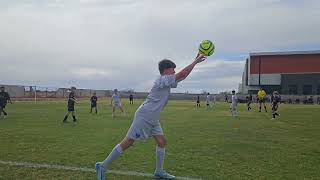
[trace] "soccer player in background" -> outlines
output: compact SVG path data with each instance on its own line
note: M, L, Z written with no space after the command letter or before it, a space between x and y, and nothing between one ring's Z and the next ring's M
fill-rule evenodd
M277 116L281 115L277 113L278 107L278 105L281 100L281 98L278 92L276 91L274 91L272 97L271 95L272 107L272 111L273 115L272 119L273 121L276 117Z
M164 165L165 153L166 139L162 130L160 123L160 114L163 109L167 103L171 88L176 88L178 83L186 78L197 64L205 60L205 56L198 54L194 61L182 70L179 73L175 74L176 65L170 60L165 59L159 62L158 66L160 74L160 77L156 79L152 88L146 99L142 105L138 108L135 114L132 124L127 133L124 139L118 144L114 148L108 156L103 162L97 162L96 164L97 180L105 180L105 172L109 167L110 164L124 151L128 148L133 145L136 140L144 141L153 136L157 144L156 149L156 169L154 173L154 178L175 179L175 176L171 175L164 170L163 165Z
M207 109L211 108L210 105L211 98L210 93L207 93L206 100L206 107Z
M251 105L253 98L251 93L250 95L246 97L247 103L247 110L250 111L252 109L250 105Z
M77 120L75 116L75 109L74 107L76 102L75 93L76 88L75 87L71 87L70 91L71 91L68 97L68 101L67 106L68 111L64 118L63 123L66 123L69 115L71 112L73 119L73 121L74 123L78 121Z
M238 101L237 97L235 93L235 90L232 90L232 94L231 99L230 109L232 117L236 117L237 115L237 101Z
M125 113L121 104L121 98L119 94L117 89L114 89L114 92L111 98L112 112L112 117L114 117L115 108L118 107L125 116Z
M129 97L130 104L133 104L133 95L131 93Z
M6 111L5 113L5 108L8 102L10 102L12 105L12 102L10 96L8 92L5 92L5 88L6 87L2 86L0 88L0 117L2 113L4 114L3 118L6 118L8 115Z
M213 104L216 104L216 95L213 95Z
M196 100L197 106L198 107L200 107L200 96L198 94L197 98L197 102Z
M265 103L266 95L267 95L266 93L262 88L261 86L260 89L257 94L259 105L259 112L261 112L261 106L263 103L265 111L266 113L267 111L267 109Z
M92 97L90 99L91 104L91 108L90 113L92 113L92 110L94 107L96 115L97 113L97 103L98 99L95 92L94 92Z

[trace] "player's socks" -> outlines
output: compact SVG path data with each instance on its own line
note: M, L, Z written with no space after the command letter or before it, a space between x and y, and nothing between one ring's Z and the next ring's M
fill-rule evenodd
M108 165L118 157L119 157L122 152L122 148L121 148L120 144L117 144L113 149L106 159L102 162L102 166L106 169L108 168Z
M275 118L276 113L273 113L273 118Z
M77 120L75 116L73 116L73 121L76 122Z
M7 114L3 109L3 113L6 117L7 115Z
M66 121L68 117L68 115L65 115L63 122L67 122Z
M163 167L165 155L165 148L162 148L157 145L156 148L156 172L161 171L163 171Z

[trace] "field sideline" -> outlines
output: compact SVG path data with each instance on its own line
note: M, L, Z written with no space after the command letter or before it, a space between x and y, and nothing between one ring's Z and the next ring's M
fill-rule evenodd
M176 176L206 179L320 179L320 105L290 105L280 104L279 111L281 116L279 121L270 120L272 116L269 103L268 107L269 113L257 113L257 104L252 104L253 111L247 113L245 104L239 104L238 109L238 118L230 118L229 103L217 103L211 110L206 110L203 102L202 108L196 108L195 102L170 100L161 115L162 127L168 140L166 151L165 169ZM118 109L116 118L112 119L110 101L103 101L98 103L99 109L99 115L89 113L89 101L81 101L75 106L79 123L74 126L70 116L67 124L61 123L66 112L66 101L34 102L18 102L7 105L8 118L0 120L0 161L26 162L30 163L59 165L77 167L94 168L95 161L101 161L124 136L131 123L135 111L142 101L137 100L130 106L126 98L122 103L129 116L120 116ZM110 169L126 172L131 171L151 174L154 170L155 162L155 143L152 138L145 143L136 143L133 147L126 151L111 165ZM38 169L27 167L0 164L0 179L95 179L95 172L87 172L42 168ZM108 174L107 178L114 179L150 179L150 177L131 176Z

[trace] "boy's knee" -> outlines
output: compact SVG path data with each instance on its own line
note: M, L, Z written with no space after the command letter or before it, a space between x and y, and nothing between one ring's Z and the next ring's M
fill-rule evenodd
M128 148L134 144L134 140L133 139L129 139L127 138L123 140L120 144L122 149L124 150Z
M164 148L165 147L167 143L166 139L162 138L161 140L160 138L157 142L157 143L159 147Z

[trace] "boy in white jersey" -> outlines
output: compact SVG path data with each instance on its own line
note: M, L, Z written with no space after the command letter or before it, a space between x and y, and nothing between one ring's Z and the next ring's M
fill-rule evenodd
M165 153L166 139L163 133L160 123L160 114L163 109L167 103L171 88L177 88L177 83L185 79L190 73L195 66L197 64L207 59L202 55L198 54L193 62L178 73L176 75L174 70L176 66L172 61L165 59L159 62L158 65L161 77L157 78L149 94L144 102L137 110L135 114L134 119L128 131L126 136L120 143L116 145L112 151L108 156L103 162L97 162L96 164L97 180L105 180L105 173L112 161L116 159L120 154L120 153L129 148L133 144L135 140L146 141L149 137L153 136L157 144L156 149L156 169L154 174L154 178L175 179L175 176L168 174L163 168Z
M114 89L114 93L111 98L112 112L112 117L114 117L115 108L118 107L121 111L124 115L125 114L121 104L121 98L119 94L118 95L118 90L116 89Z
M236 117L237 115L237 99L238 101L236 94L235 95L235 90L232 91L232 95L230 109L232 116L232 117Z
M206 109L207 109L211 108L211 103L210 105L211 99L210 93L207 93L206 100Z

